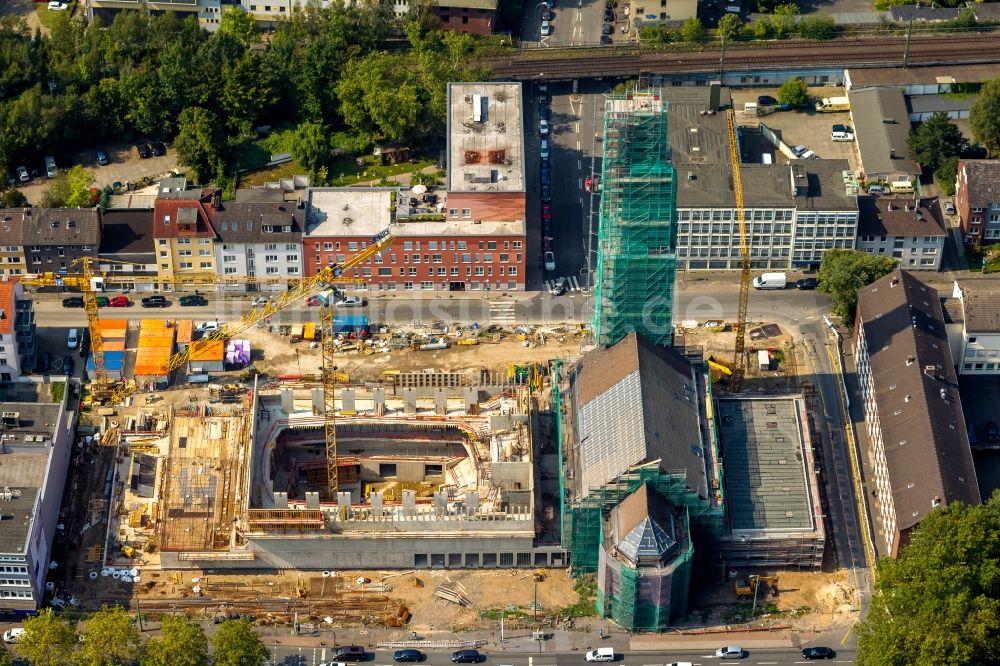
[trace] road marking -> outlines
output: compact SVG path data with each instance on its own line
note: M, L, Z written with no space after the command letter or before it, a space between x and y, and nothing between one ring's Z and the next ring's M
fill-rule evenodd
M581 145L580 141L577 141L576 144L576 148L577 150L581 150Z
M582 170L582 161L578 159L578 163L577 166L578 170Z
M576 22L581 24L582 20L582 11L580 10L579 9L576 15Z
M580 131L580 126L579 122L577 122L573 125L575 126L574 132L578 134ZM579 142L578 144L578 150L579 148Z
M582 189L583 187L583 183L582 179L578 179L578 185L579 189Z

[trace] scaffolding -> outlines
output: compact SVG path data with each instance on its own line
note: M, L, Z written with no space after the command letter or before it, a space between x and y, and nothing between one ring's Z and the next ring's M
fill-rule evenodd
M613 345L630 332L637 330L657 345L671 345L676 262L676 184L667 135L667 105L657 88L609 96L605 102L604 136L595 295L594 329L596 343L606 346Z

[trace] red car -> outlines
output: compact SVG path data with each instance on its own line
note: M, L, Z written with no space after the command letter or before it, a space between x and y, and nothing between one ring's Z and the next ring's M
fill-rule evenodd
M306 304L308 306L318 306L322 304L319 298L315 296L307 297Z
M131 306L131 303L126 296L117 296L110 299L109 303L109 307L127 307Z
M554 238L547 236L543 238L544 242L544 252L551 252L553 245Z
M593 181L593 177L591 176L587 176L584 183L586 192L590 192L592 187Z

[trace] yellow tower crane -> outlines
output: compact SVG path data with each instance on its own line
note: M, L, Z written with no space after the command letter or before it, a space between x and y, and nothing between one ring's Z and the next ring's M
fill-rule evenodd
M728 126L730 155L732 166L733 187L740 240L741 274L737 319L735 329L735 355L730 386L733 393L741 393L746 367L745 338L746 332L749 291L751 279L750 253L746 225L744 202L740 168L740 156L733 110L728 111Z

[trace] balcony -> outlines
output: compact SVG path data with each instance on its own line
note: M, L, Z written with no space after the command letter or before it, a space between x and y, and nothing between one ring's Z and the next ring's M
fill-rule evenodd
M33 308L33 303L29 300L18 300L15 309L15 316L13 325L16 332L27 332L34 333L35 324Z

